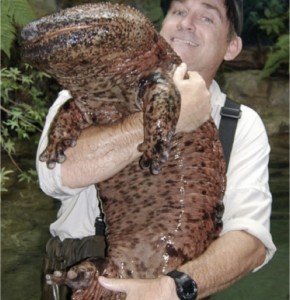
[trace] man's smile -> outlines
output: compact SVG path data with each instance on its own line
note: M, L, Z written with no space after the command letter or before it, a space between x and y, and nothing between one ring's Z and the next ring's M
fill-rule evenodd
M171 39L172 44L173 43L177 43L189 45L194 47L198 47L199 45L199 44L190 40L181 38L173 37Z

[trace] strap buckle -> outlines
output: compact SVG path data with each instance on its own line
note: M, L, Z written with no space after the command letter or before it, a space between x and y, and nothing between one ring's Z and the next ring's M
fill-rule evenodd
M105 234L105 224L101 216L97 216L99 217L96 217L95 222L95 235L100 236L104 236Z
M220 111L220 115L224 117L232 118L236 119L240 119L242 114L242 111L239 109L227 107L222 107Z

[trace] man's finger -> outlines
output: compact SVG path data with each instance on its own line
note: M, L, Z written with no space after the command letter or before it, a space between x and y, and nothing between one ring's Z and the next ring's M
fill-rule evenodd
M127 283L129 283L130 285L129 279L116 279L108 278L101 276L99 278L99 282L103 287L112 291L116 291L126 293L127 291L128 286Z
M202 77L201 76L198 72L194 71L188 71L187 73L189 77L189 79L193 79L196 80L198 79L203 81Z
M183 80L185 75L187 71L187 65L185 63L181 63L176 69L173 76L173 79L176 83L176 81L180 81Z

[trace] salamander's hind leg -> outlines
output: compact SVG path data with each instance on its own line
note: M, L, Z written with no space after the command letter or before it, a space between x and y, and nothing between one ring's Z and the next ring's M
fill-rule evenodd
M140 80L139 102L143 105L144 119L144 142L138 146L138 150L144 153L139 164L144 168L149 167L153 174L158 174L161 170L161 163L162 163L168 160L170 147L170 143L175 132L177 122L179 117L180 109L180 94L175 86L171 77L162 75L158 72Z
M75 146L82 129L90 126L91 124L86 121L82 114L80 110L73 99L70 99L60 108L51 125L48 135L48 144L46 148L42 153L39 158L42 161L47 163L48 168L53 169L56 163L61 163L65 161L66 157L64 152L67 148Z

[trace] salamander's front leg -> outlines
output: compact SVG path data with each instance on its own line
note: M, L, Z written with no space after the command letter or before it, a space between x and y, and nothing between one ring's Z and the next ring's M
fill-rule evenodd
M65 161L66 157L64 152L67 148L75 146L82 129L90 126L91 124L87 122L80 110L73 99L70 99L60 108L52 123L48 133L48 144L46 148L39 158L42 161L47 163L48 168L53 169L56 163L61 163Z
M139 101L143 103L144 121L144 142L138 146L138 150L144 153L139 164L144 168L149 167L153 174L158 174L161 170L161 163L162 163L168 160L170 147L170 143L175 132L177 122L179 117L181 100L180 95L170 76L164 76L159 73L155 73L143 79L140 82Z

